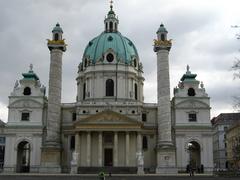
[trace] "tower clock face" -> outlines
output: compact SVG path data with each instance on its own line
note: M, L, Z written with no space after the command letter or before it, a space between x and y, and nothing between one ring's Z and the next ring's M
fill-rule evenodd
M114 57L112 53L108 53L110 54L107 54L106 58L108 62L112 62L114 59Z

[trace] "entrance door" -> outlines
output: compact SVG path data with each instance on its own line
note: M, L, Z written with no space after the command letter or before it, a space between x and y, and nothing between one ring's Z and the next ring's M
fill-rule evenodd
M6 146L0 145L0 172L2 168L3 170L4 159L5 147Z
M199 169L201 166L200 148L200 146L197 142L193 141L192 141L188 143L188 147L189 155L190 156L189 159L189 164L192 168L197 169Z
M104 166L113 166L113 149L109 148L105 149L104 150Z
M23 141L19 143L17 153L17 172L29 172L30 166L30 145L27 141Z

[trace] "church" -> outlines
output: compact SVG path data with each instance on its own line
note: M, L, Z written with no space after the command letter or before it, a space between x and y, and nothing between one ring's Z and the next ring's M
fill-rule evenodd
M168 38L168 32L162 23L157 30L153 51L156 55L155 61L157 65L157 103L144 103L144 97L143 88L144 84L143 67L135 45L131 40L119 32L119 21L111 3L110 9L104 20L103 32L88 42L85 49L78 67L78 74L76 78L77 92L76 101L71 103L61 103L62 79L62 56L67 51L62 28L58 22L52 31L52 35L47 44L50 54L50 66L48 90L48 96L46 96L46 88L40 81L40 77L35 73L32 64L29 70L22 74L22 78L17 80L9 97L8 112L8 121L4 127L5 143L4 172L61 173L97 173L102 170L113 173L138 173L174 174L185 172L191 167L195 168L198 173L211 173L213 169L213 158L212 129L210 121L210 99L205 90L204 84L196 79L197 74L192 73L187 65L186 73L179 77L179 83L174 89L173 99L170 98L169 55L172 43Z

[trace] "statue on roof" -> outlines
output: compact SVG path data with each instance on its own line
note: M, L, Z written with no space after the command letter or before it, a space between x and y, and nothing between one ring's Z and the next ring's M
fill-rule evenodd
M30 64L29 69L30 67L30 71L33 71L33 64Z
M17 79L14 86L14 89L17 89L19 85L19 81Z

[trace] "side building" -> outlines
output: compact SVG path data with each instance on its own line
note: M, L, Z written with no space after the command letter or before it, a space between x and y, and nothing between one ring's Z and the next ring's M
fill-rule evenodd
M191 74L189 66L187 66L187 71L182 77L178 85L178 87L174 88L174 96L172 102L172 117L174 125L175 135L176 150L177 162L177 166L180 171L188 171L190 166L200 173L207 172L211 172L213 169L213 156L211 152L213 151L212 142L212 129L210 119L210 99L204 88L203 82L200 83L196 78L197 74Z
M32 69L32 65L30 65L30 70L26 73L22 73L23 77L20 81L16 81L14 88L9 98L9 104L8 121L5 128L6 142L5 150L4 169L5 172L37 172L40 165L41 151L43 132L43 123L46 119L46 106L47 104L45 94L45 88L40 82L38 77Z
M239 122L229 128L226 133L227 152L227 160L229 164L229 168L233 170L239 170L240 168L240 120Z
M215 117L211 120L213 128L213 150L214 166L215 170L224 170L229 168L229 163L227 157L227 150L226 133L229 127L230 127L237 122L240 118L240 113L222 113Z
M4 162L5 146L5 126L6 124L2 121L0 119L0 172L3 170Z

